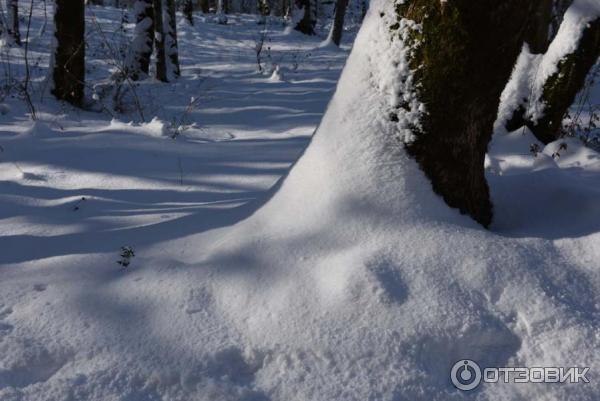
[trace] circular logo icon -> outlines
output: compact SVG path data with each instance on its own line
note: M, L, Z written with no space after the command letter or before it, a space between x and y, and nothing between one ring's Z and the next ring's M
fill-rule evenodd
M473 390L480 384L482 377L481 369L477 363L471 360L465 359L455 363L451 371L451 380L455 387L461 390L466 391Z

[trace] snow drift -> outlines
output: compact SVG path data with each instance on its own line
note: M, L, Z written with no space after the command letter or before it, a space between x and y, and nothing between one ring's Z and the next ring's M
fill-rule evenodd
M510 230L533 222L511 220L505 236L483 230L467 218L448 208L431 190L431 185L402 149L402 142L386 117L391 98L390 84L398 73L398 48L391 42L386 15L393 12L392 5L377 1L371 8L327 112L309 147L269 202L246 221L229 231L222 243L206 261L224 280L214 291L215 300L250 345L280 355L298 354L299 361L284 359L285 373L276 375L282 364L265 363L257 378L257 383L276 399L316 400L349 399L432 400L464 399L466 395L453 387L448 376L453 363L467 357L485 366L590 366L590 384L555 385L541 384L486 384L470 395L474 399L497 400L593 400L600 395L598 376L600 336L599 271L592 266L600 236L597 232L570 232L572 238L544 239L554 223L550 220L536 221L531 238L509 238ZM548 167L544 183L555 181L551 191L540 193L550 195L540 207L547 207L557 200L557 193L573 191L573 181ZM531 183L527 178L513 181L513 188L503 186L505 177L489 177L499 201L516 195ZM579 183L580 200L599 199L597 190ZM599 217L598 208L582 206L591 218ZM504 156L501 148L490 156L497 161ZM598 172L597 156L587 166ZM499 222L507 211L499 202ZM573 143L574 154L582 149ZM499 143L513 140L502 137Z
M600 396L600 275L597 262L600 256L600 211L597 206L600 157L572 142L557 164L551 156L558 144L547 147L544 162L534 162L529 154L516 155L531 139L519 133L498 133L488 159L488 174L496 207L495 232L489 232L445 205L407 153L386 112L394 101L400 44L391 41L387 18L393 11L392 2L374 0L330 106L308 149L262 207L238 224L198 234L198 219L185 223L186 233L137 254L135 268L119 273L101 243L97 251L68 252L70 243L60 255L2 267L4 299L21 300L18 305L0 304L0 399L5 400L295 400L300 401L363 400L597 400ZM591 366L588 384L484 384L467 394L453 387L448 373L456 361L468 357L483 366ZM533 194L538 203L525 202Z

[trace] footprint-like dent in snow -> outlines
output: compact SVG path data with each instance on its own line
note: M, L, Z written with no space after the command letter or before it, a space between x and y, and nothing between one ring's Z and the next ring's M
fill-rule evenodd
M213 297L209 290L203 287L190 290L187 301L184 308L185 312L190 315L198 313L207 313L208 308L212 305L213 301Z
M206 370L208 376L215 378L232 382L239 385L249 385L254 381L256 372L262 368L264 358L260 353L252 352L248 352L244 353L241 349L235 346L233 346L220 350L210 357Z
M384 259L371 262L366 264L368 275L367 279L373 292L379 299L382 303L389 304L402 304L408 299L408 288L401 276L400 269L396 267L393 263Z
M46 290L47 288L47 284L39 283L37 283L33 285L33 289L38 292L42 292Z
M68 362L69 358L67 354L56 354L52 353L42 345L36 343L29 339L15 339L9 344L2 344L5 351L0 358L0 389L8 387L23 388L36 383L48 381L55 374ZM12 337L6 337L10 340Z
M0 305L0 320L2 320L6 318L8 316L13 313L13 309L10 307L4 307Z

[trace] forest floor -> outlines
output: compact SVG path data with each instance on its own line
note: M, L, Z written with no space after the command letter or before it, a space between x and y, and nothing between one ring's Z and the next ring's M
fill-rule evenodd
M86 400L161 401L206 400L284 401L416 400L597 400L600 395L600 252L600 155L572 138L551 144L534 156L528 151L535 140L528 131L496 132L485 166L497 217L488 231L444 204L392 134L387 112L396 77L384 18L392 3L375 0L342 74L356 30L348 31L341 50L321 43L324 38L288 33L277 19L270 22L261 58L264 71L259 73L255 50L262 29L251 16L230 16L226 26L197 17L195 26L180 23L182 77L168 85L149 79L133 86L125 83L123 100L113 101L109 77L114 65L112 56L125 46L133 25L121 25L122 11L108 8L88 7L88 106L85 112L53 101L44 86L50 35L41 32L43 13L35 10L30 53L36 121L32 121L23 100L7 97L0 104L0 401ZM562 385L487 383L466 394L453 387L449 375L453 363L467 357L487 366L589 366L591 383ZM2 56L15 77L23 66L20 50L13 49Z

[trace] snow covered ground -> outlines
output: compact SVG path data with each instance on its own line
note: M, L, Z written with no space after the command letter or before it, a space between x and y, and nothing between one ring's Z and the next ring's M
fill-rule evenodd
M528 151L534 139L524 131L496 133L486 165L497 216L490 232L445 205L396 139L387 116L389 89L379 83L393 81L395 72L385 18L379 16L391 6L375 1L323 119L350 45L339 51L273 26L269 44L282 75L257 74L254 47L259 28L250 17L232 16L227 27L198 20L197 27L184 26L181 36L183 77L171 85L149 82L136 89L143 100L146 124L134 107L113 119L105 113L77 111L46 99L38 108L39 121L31 123L21 102L7 98L0 125L0 400L7 400L273 400L597 400L600 396L600 155L573 141L552 144L535 158ZM453 363L467 357L485 366L590 366L588 384L484 384L470 393L453 388L449 375ZM90 77L96 83L108 75L108 63L96 58ZM135 254L126 270L116 263L123 246L130 246ZM113 24L119 11L94 9L98 19ZM44 41L34 51L43 62Z

